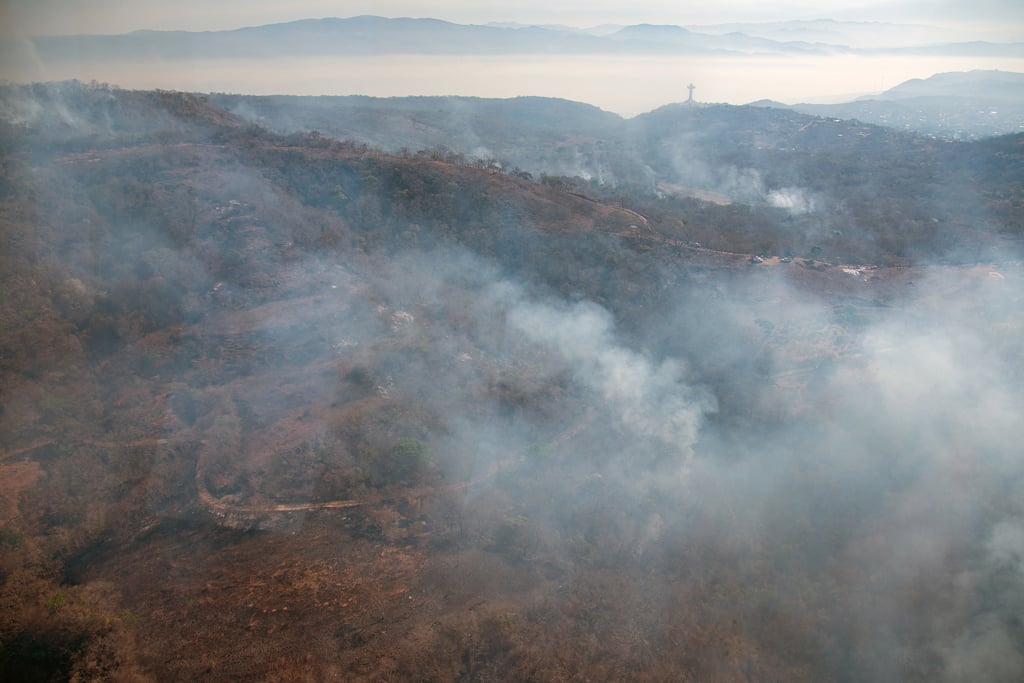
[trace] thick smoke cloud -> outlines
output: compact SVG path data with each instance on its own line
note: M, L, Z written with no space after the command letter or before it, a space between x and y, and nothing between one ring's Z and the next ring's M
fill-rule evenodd
M698 450L701 505L740 509L731 521L717 516L724 536L749 544L795 544L803 559L790 567L793 591L809 577L827 575L842 586L832 624L846 623L849 650L836 659L836 676L853 680L906 680L917 666L944 680L1012 680L1020 676L1020 633L1004 604L1020 605L1021 587L1017 551L1021 463L1016 456L1024 434L1018 417L1024 405L1018 383L1008 380L1018 361L999 344L994 318L1003 319L1014 294L983 274L980 286L963 286L954 270L921 282L920 292L857 333L850 346L857 351L838 359L810 411L749 445L738 463L726 449ZM790 290L785 301L810 305L805 296ZM943 595L942 602L919 602L927 594ZM943 292L940 307L933 293Z
M795 215L811 213L816 210L817 204L815 198L799 188L787 187L769 191L767 195L767 201L770 206L785 209Z
M838 680L902 681L922 670L935 680L1014 680L1022 674L1021 634L1007 605L1021 605L1024 548L1019 493L1023 472L1016 454L1024 438L1020 421L1024 400L1013 377L1018 360L999 332L1020 307L1004 279L941 269L867 322L846 323L844 348L798 402L768 375L751 375L744 381L755 405L779 403L777 424L717 423L715 391L700 380L701 361L724 355L739 359L757 351L756 333L723 338L687 332L699 293L680 291L678 313L650 323L650 339L672 338L654 354L619 334L612 313L590 301L571 302L532 291L472 257L431 253L425 262L410 253L400 269L414 286L392 271L387 287L403 290L411 306L435 306L452 293L452 273L472 315L459 330L473 334L459 343L469 356L510 368L527 359L542 359L532 379L566 375L583 403L600 416L559 444L560 467L518 461L514 471L554 497L530 498L529 513L547 528L545 552L560 553L554 539L572 537L579 510L601 510L602 501L619 498L642 506L621 521L617 537L633 561L651 560L684 537L699 538L746 562L769 557L786 569L770 574L776 595L772 609L800 621L809 602L822 611L821 651ZM735 284L718 290L715 308L701 308L700 323L710 329L759 328L749 318L766 315L776 335L832 317L831 304L777 279L751 288ZM446 417L463 452L485 459L483 443L522 453L539 434L558 432L537 416L519 418L514 427L490 414L472 414L465 405ZM775 349L772 371L784 376L791 361L785 347ZM808 586L834 585L835 594L825 597ZM447 273L442 287L427 274Z
M509 313L510 328L530 340L552 349L567 361L575 376L605 404L613 416L640 440L652 439L678 453L678 464L682 469L692 457L703 415L711 409L714 401L684 384L684 368L676 359L666 359L657 363L637 352L618 344L614 339L613 321L607 311L591 303L578 303L568 308L527 302L515 306Z

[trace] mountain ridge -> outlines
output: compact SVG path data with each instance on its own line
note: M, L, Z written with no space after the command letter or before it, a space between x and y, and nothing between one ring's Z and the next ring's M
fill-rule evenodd
M973 70L964 72L944 72L922 79L911 79L881 93L838 104L773 104L812 115L840 117L955 139L971 139L1015 133L1024 130L1024 73L995 70Z

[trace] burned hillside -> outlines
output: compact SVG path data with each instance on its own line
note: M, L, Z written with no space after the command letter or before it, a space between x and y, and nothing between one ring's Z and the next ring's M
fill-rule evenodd
M63 85L45 91L67 109L57 133L51 120L8 116L4 125L0 321L0 589L7 618L0 626L0 671L6 678L416 680L1016 680L1022 672L1020 461L1022 268L1012 245L1016 194L979 199L999 227L952 231L960 248L950 253L942 230L905 234L907 253L878 250L879 232L846 225L837 247L761 248L777 227L811 219L782 207L653 195L571 178L540 177L436 150L393 154L311 133L273 133L240 120L200 96ZM929 157L936 183L970 173L974 183L1017 168L1018 140L1006 137L971 146L971 158Z

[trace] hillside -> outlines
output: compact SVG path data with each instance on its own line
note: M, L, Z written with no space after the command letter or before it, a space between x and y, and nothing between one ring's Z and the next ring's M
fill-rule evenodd
M998 163L984 144L952 144L872 125L760 107L670 105L628 120L586 105L549 99L256 97L215 95L210 100L247 119L283 133L317 131L327 136L356 141L390 152L426 149L536 175L575 178L587 192L601 194L614 187L631 197L660 195L669 202L696 198L747 205L759 236L740 238L751 227L738 222L735 208L675 204L669 210L683 216L697 208L715 232L694 227L687 239L727 250L794 256L822 255L834 261L896 263L906 258L976 260L1001 247L1006 236L1020 236L1023 163L1015 137L1002 139ZM967 230L977 234L966 242L961 237Z
M259 97L213 93L209 98L211 102L241 117L274 131L288 133L316 131L330 137L362 143L394 153L404 149L413 151L446 148L477 159L497 159L535 169L539 168L537 158L545 154L555 155L558 149L587 141L612 138L623 123L621 117L586 104L549 98L523 97L506 100L463 97L374 98L361 96L339 97Z
M975 139L1021 132L1024 125L1024 74L987 70L935 74L931 78L906 81L874 97L841 104L796 104L791 109L812 115L856 119L864 122L951 139Z
M66 84L0 88L0 601L0 678L7 680L590 680L855 681L1015 680L1024 670L1019 604L1021 367L1024 276L1013 240L1018 211L1019 136L950 147L866 126L742 108L664 109L629 124L618 144L649 152L650 171L662 184L696 177L670 160L699 158L718 179L753 168L776 190L773 163L819 192L837 192L850 215L834 253L878 254L877 240L908 225L880 190L906 176L910 192L934 181L933 203L949 231L904 232L908 256L841 262L814 240L802 254L760 251L759 241L791 239L826 214L759 202L718 204L667 187L659 193L526 172L441 149L391 153L309 132L270 132L201 96ZM556 101L472 102L510 146L538 149L559 132L549 112L572 111L602 127L604 114ZM390 136L435 101L370 102ZM877 222L869 231L856 191L865 182L880 188ZM536 121L509 134L500 117L505 107L535 112ZM927 262L953 238L960 258L954 263ZM951 221L966 214L965 200L979 212L969 231ZM277 117L290 103L255 101ZM337 125L369 126L353 112Z
M1024 74L991 70L977 70L969 72L953 72L936 74L926 79L914 79L900 84L883 92L878 99L894 100L924 97L963 97L987 100L1024 101Z

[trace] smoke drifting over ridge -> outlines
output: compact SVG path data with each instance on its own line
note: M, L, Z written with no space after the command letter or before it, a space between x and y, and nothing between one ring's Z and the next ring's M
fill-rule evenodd
M7 448L55 437L77 446L50 454L54 488L62 469L105 473L100 483L67 477L75 491L142 480L144 511L112 497L79 519L99 520L84 544L83 576L111 570L88 554L120 522L124 555L147 550L152 525L193 524L190 538L245 529L248 538L318 540L323 526L342 528L337 557L371 546L374 557L411 546L429 571L403 573L403 598L444 625L403 646L410 652L460 652L451 640L470 629L458 602L494 601L515 627L513 645L555 657L554 648L601 642L612 672L675 665L697 677L742 680L747 666L762 680L1013 681L1024 675L1024 636L1019 621L1024 593L1021 328L1024 276L1014 253L1001 264L883 270L828 268L814 261L752 265L747 258L689 263L658 243L633 238L633 214L485 171L268 137L249 131L177 146L78 150L39 145L32 240L5 225L30 269L8 257L10 287L23 307L64 306L69 353L7 386L1 423ZM467 597L474 572L513 578ZM198 562L188 581L223 581L222 569ZM410 654L392 655L401 677L420 675ZM592 211L592 229L567 230L580 206ZM347 651L387 640L376 632L348 640ZM566 669L585 676L587 663L569 660ZM57 386L76 400L46 400ZM348 625L340 608L329 623Z

